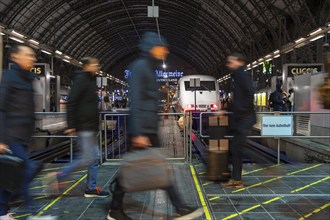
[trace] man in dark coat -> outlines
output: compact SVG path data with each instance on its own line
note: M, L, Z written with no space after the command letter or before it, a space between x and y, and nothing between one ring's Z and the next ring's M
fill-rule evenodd
M271 98L272 96L271 101L273 105L273 111L282 111L284 110L284 106L285 102L283 99L282 94L283 92L281 88L281 84L277 84L276 86L276 90L272 93Z
M10 58L14 63L9 70L4 71L0 85L0 154L4 154L11 151L13 155L21 158L24 162L24 173L21 192L27 202L31 199L28 195L29 189L29 184L35 175L37 163L33 161L29 160L28 149L28 145L34 132L35 126L34 107L35 109L33 86L34 75L30 70L34 65L36 61L36 56L34 50L28 46L24 45L19 45L11 47ZM9 212L10 206L10 200L13 196L12 193L0 188L0 219L12 220L14 219Z
M133 62L129 67L132 73L129 81L130 89L129 98L131 102L130 109L130 114L128 124L128 130L131 146L136 149L142 149L148 147L159 147L158 130L159 130L158 123L159 119L158 112L159 108L158 104L159 96L158 90L159 86L156 80L155 69L160 65L160 61L164 60L168 53L168 46L164 38L153 32L148 32L143 35L142 41L139 47L142 53L140 58ZM165 189L170 198L172 203L181 219L193 219L203 214L202 209L188 207L181 201L181 197L178 193L174 184ZM110 210L107 218L110 220L128 220L132 219L126 215L123 210L123 203L124 193L118 181L116 183Z
M62 169L58 172L50 173L44 180L44 184L50 186L54 191L61 187L64 179L79 168L88 166L88 171L87 182L84 197L107 197L109 193L102 191L100 187L96 187L97 174L99 163L99 159L100 155L99 151L99 147L97 139L97 133L99 129L99 120L98 101L96 81L96 74L99 70L99 63L97 59L92 57L86 57L81 60L84 70L76 72L70 92L67 107L67 117L68 129L66 130L66 134L73 135L78 135L78 144L81 152L79 159L75 161L67 167Z
M230 144L230 154L232 157L232 172L231 179L226 183L220 185L224 188L243 188L243 183L241 178L242 174L242 155L243 147L245 144L247 135L254 124L255 124L256 120L253 101L254 101L254 90L252 78L248 72L244 71L244 68L246 63L246 59L243 55L238 53L235 53L227 58L227 67L234 71L232 75L234 83L234 92L232 104L230 109L233 111L233 114L230 121L230 127L234 137Z

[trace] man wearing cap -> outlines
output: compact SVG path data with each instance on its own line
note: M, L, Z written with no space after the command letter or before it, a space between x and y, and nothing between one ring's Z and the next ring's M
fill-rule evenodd
M130 146L136 150L148 147L160 147L158 136L158 123L159 119L158 112L159 107L158 104L159 96L158 92L159 86L156 80L155 70L168 55L168 45L165 39L153 32L146 32L143 36L139 48L141 50L141 54L140 58L133 62L128 68L132 73L129 79L130 91L129 95L131 100L130 111L130 115L128 121L128 130ZM178 193L174 184L170 184L172 185L164 189L167 193L177 214L177 218L173 219L193 219L202 215L203 213L202 209L189 207L181 201L181 197ZM127 220L131 219L124 211L123 203L124 193L118 181L115 184L111 206L111 209L107 217L108 220Z
M221 184L221 187L226 188L240 188L244 187L242 179L242 155L243 147L245 144L247 135L256 121L253 100L254 102L254 95L255 91L253 85L253 81L251 75L247 72L244 69L247 60L243 54L235 53L227 57L227 67L233 71L232 77L234 82L234 95L232 104L229 109L233 112L230 122L230 129L234 137L230 144L230 154L232 158L232 170L231 179L226 183Z

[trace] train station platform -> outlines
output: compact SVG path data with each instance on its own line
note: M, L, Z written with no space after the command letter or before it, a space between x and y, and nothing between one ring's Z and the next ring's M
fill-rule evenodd
M191 206L203 206L205 214L199 219L250 219L256 220L281 219L285 220L298 219L317 219L328 220L330 215L330 164L301 164L291 165L285 164L275 165L245 164L243 178L246 188L230 190L220 188L219 183L207 181L207 174L205 164L196 164L192 165L182 162L175 162L171 164L175 181L184 200ZM46 186L43 186L41 180L44 175L65 165L48 164L41 174L31 183L31 189L34 199L33 205L25 209L19 201L13 204L13 211L17 219L23 219L31 215L52 215L64 220L83 220L105 219L110 206L111 198L84 198L83 194L86 180L86 170L75 172L68 181L68 187L58 195L49 197L45 195ZM173 208L163 191L157 190L146 192L128 194L125 198L125 205L128 215L134 219L173 219ZM98 185L106 190L118 171L118 163L107 162L99 168Z

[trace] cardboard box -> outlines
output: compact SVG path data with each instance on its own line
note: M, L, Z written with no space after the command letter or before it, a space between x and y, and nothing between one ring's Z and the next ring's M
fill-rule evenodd
M210 116L209 119L209 126L228 126L229 124L228 120L228 116L222 115L224 116Z
M227 139L222 139L218 140L213 139L209 140L209 150L212 151L228 151L229 147L229 140Z

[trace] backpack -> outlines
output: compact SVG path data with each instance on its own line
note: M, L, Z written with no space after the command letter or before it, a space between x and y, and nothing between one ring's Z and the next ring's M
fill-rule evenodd
M273 102L274 96L274 92L272 92L269 97L268 102L268 106L271 108L273 108Z

